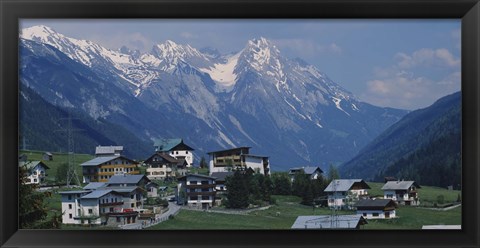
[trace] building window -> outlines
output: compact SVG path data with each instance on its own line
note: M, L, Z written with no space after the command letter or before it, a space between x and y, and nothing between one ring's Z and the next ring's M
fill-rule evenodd
M134 208L135 206L135 204L133 203L131 203L131 207Z
M109 212L114 212L114 208L112 206L109 210Z
M198 196L190 196L190 200L198 200Z
M134 199L134 195L131 195L131 199Z
M210 200L210 197L208 196L202 196L202 200Z
M367 213L363 213L363 216L366 217L367 215Z
M72 196L70 195L68 195L68 200L72 200Z
M186 151L186 154L188 154L188 151Z
M372 213L373 218L374 217L378 217L379 215L379 213Z
M196 185L197 183L197 181L190 181L190 185Z
M88 213L91 214L93 213L93 209L88 209Z
M70 204L68 205L69 209L72 209L72 204Z

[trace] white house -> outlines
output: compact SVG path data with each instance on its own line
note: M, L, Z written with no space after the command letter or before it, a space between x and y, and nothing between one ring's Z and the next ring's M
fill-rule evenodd
M42 162L40 161L29 161L27 162L19 162L19 166L21 167L25 167L27 171L27 180L26 184L41 184L45 182L46 175L46 171L50 168Z
M418 195L417 189L422 188L414 181L402 181L398 180L396 181L390 181L386 182L384 186L381 188L384 192L384 199L391 199L400 204L405 205L420 205L420 199Z
M81 220L77 217L81 216L82 211L81 208L81 197L85 195L90 193L92 191L86 190L81 190L79 191L69 191L59 192L61 198L62 214L63 212L62 221L63 224L81 224Z
M192 207L202 208L206 209L213 206L215 202L216 191L215 190L215 178L209 176L196 174L188 174L178 179L178 183L176 195L177 203L183 205L184 203Z
M362 216L366 219L387 219L396 217L396 205L394 201L390 199L363 199L358 201L355 205L356 210L357 214Z
M187 166L185 159L178 159L168 154L160 152L157 152L151 156L143 162L147 165L146 174L149 179L161 179L174 178L179 170Z
M225 184L226 182L226 178L234 175L234 172L232 171L228 172L215 172L211 173L211 177L215 178L215 189L217 192L218 193L222 192L226 192L227 189Z
M81 191L69 191L59 192L61 196L63 217L62 215L62 222L65 224L101 224L110 223L110 225L114 225L126 224L135 222L139 212L143 211L144 203L143 193L146 191L142 188L149 179L142 175L123 175L112 177L110 181L106 183L98 182L93 182L88 184ZM109 220L110 217L115 220Z
M207 153L210 157L209 164L209 171L210 175L215 172L226 172L234 170L240 168L246 169L251 168L254 172L259 173L266 175L270 175L270 166L268 157L264 156L254 155L250 154L249 151L250 147L239 147L230 149L212 152Z
M370 189L369 185L365 181L361 179L336 179L331 182L324 191L328 193L328 206L331 208L347 208L351 209L356 202L360 199L368 198L368 189Z
M318 166L305 166L303 167L298 167L289 169L289 173L292 182L294 181L294 177L299 173L303 173L307 175L312 180L314 180L320 178L323 172Z
M183 139L178 138L176 139L158 139L154 141L154 143L155 151L167 154L177 159L183 159L187 162L187 167L191 167L192 166L194 161L194 157L193 153L194 149L187 145L183 142Z

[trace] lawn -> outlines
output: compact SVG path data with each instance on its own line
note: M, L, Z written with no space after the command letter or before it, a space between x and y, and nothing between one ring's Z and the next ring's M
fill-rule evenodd
M42 161L50 168L47 172L47 179L46 177L47 182L54 183L55 181L57 170L58 167L63 164L68 164L68 154L64 153L56 153L52 152L53 156L53 161L45 161L42 159L44 151L27 151L21 150L18 154L26 154L28 161ZM82 169L80 164L92 159L94 156L87 154L74 154L75 167L76 171L80 181L82 176Z
M300 198L293 196L275 196L277 203L269 209L256 211L250 213L246 215L238 215L218 213L195 211L182 209L177 216L172 219L159 224L148 229L150 230L166 230L207 229L289 229L299 215L328 215L333 212L327 208L314 208L299 204ZM420 229L424 225L438 225L442 224L451 225L461 225L461 207L446 211L441 211L405 206L401 206L397 211L399 218L388 220L368 220L369 224L365 225L363 229ZM338 211L337 214L353 214L356 212L350 211Z

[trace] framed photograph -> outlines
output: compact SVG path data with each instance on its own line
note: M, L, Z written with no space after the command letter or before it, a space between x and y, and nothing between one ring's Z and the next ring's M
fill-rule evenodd
M18 1L0 0L1 29L0 138L0 247L155 247L206 246L230 247L270 246L293 247L479 247L479 114L480 6L477 0L453 1L268 1L89 1Z

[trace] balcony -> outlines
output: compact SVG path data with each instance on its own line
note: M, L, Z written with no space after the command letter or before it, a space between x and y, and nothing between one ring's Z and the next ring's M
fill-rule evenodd
M214 195L217 193L214 191L210 191L206 192L186 192L187 196L197 196L201 195L206 196L210 195Z
M197 189L214 188L215 188L216 185L214 184L192 184L190 185L186 185L187 190L188 189L193 189L191 188Z
M103 203L99 204L100 207L115 206L123 205L125 203L123 202L112 202L108 203Z

